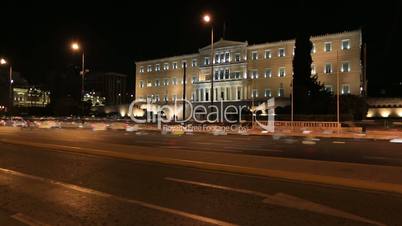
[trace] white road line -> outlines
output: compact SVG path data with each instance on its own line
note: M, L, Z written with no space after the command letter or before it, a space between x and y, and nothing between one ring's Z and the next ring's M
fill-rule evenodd
M243 189L233 188L225 186L211 184L193 181L186 180L168 177L165 177L166 180L182 183L200 186L212 188L217 189L225 190L230 191L247 194L258 196L264 198L268 198L266 197L270 196L264 193L254 191Z
M273 195L269 195L261 192L244 189L237 188L233 188L225 186L193 181L174 178L169 177L165 177L166 180L181 183L199 186L222 190L235 192L257 196L263 198L263 202L269 204L284 207L308 211L320 214L328 215L351 220L361 222L363 222L374 225L384 226L383 223L378 222L368 219L346 212L323 205L306 200L293 196L281 193L277 193Z
M317 143L314 141L304 140L303 139L302 144L309 145L314 145Z
M0 172L12 175L30 179L59 186L72 190L84 193L95 195L106 198L111 198L119 201L133 204L141 206L147 208L179 216L192 219L198 221L205 223L222 226L236 226L238 225L227 222L215 219L194 214L182 211L160 206L152 204L137 200L125 198L111 194L79 186L49 179L37 176L27 174L7 169L0 168ZM39 226L37 225L31 225L34 226Z
M331 143L338 144L345 144L345 142L341 141L334 141Z
M376 156L364 156L362 157L366 159L381 160L396 161L402 161L401 159L397 158L388 157Z
M13 215L10 217L25 224L29 226L48 226L50 225L41 222L28 216L21 213L17 213Z

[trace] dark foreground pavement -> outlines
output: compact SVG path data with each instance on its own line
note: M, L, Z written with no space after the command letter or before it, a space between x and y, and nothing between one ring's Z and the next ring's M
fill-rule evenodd
M202 170L184 167L118 159L73 153L52 151L25 146L2 144L0 148L0 225L19 225L23 222L33 225L383 225L400 225L401 219L402 197L394 194L355 190L339 187L331 187L315 184L306 184L269 178ZM143 136L138 141L139 145L146 143L151 144L154 138L156 148L159 142L154 136ZM99 139L103 140L107 135L99 133L94 136L93 140ZM171 147L179 148L184 143L175 143L174 138ZM219 151L217 146L212 146L209 151ZM193 145L196 150L205 147ZM84 137L77 137L73 143L78 141ZM203 142L210 142L215 140L208 139ZM116 136L113 140L123 139Z

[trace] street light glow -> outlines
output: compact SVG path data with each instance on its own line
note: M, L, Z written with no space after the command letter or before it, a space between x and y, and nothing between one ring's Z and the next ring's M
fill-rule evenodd
M7 61L3 58L0 59L0 64L3 65L7 64Z
M80 45L77 43L72 43L71 48L76 51L77 50L81 49L80 48Z
M204 15L203 18L204 22L209 23L211 21L211 17L207 14L208 15Z

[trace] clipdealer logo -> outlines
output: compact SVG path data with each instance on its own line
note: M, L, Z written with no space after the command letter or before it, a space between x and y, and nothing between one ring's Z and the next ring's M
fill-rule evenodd
M187 129L197 131L213 131L218 129L224 131L232 131L236 129L238 131L244 131L246 127L240 126L244 110L250 111L255 115L255 109L251 109L246 105L229 105L225 106L222 100L216 105L210 105L206 106L201 104L195 105L187 100L175 100L173 104L158 105L154 103L149 99L136 99L130 103L128 114L132 121L139 124L152 123L157 123L158 129L162 129L162 123L165 127L175 128L174 124L180 126L185 125ZM274 132L274 109L275 103L274 98L270 98L266 104L265 107L268 112L268 120L263 122L258 120L255 116L255 124L260 127L260 129L270 132ZM140 110L144 113L140 117L133 112ZM232 124L228 126L217 126L213 124L220 124L218 123ZM201 126L186 125L186 124L190 122ZM183 118L183 104L185 108L185 114Z

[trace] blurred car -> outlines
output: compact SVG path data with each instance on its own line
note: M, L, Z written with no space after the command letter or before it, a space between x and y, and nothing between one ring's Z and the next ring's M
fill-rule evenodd
M135 132L139 131L139 126L137 125L127 125L126 130L128 132Z
M36 123L37 128L46 129L56 128L60 128L60 123L56 121L50 120L46 120L44 121L38 121L34 122Z
M126 129L128 125L128 124L121 122L114 122L110 124L109 128L113 130L126 130Z
M90 126L93 131L104 131L108 129L108 124L102 122L99 122L95 123L91 123Z
M11 119L10 123L12 127L27 127L28 125L28 123L21 117L15 117L11 118Z
M64 121L60 122L60 127L62 128L71 129L78 128L82 128L82 123L78 122L70 121Z

